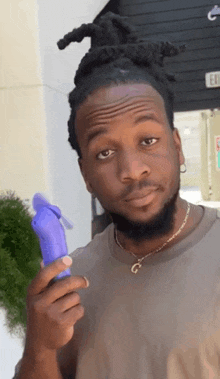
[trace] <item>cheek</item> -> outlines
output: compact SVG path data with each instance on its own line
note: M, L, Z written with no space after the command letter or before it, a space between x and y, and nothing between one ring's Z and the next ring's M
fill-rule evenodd
M169 187L175 186L178 179L179 172L177 171L179 170L178 161L175 151L171 149L167 150L164 149L164 151L152 161L152 174L154 174L158 173L158 178L163 186L171 188Z
M173 170L173 162L170 158L169 156L167 157L163 157L162 161L161 159L160 170L162 174L164 174L165 178L167 176L168 178L171 174L172 176Z
M176 158L176 155L171 152L169 152L171 153L167 156L162 165L162 169L167 181L167 183L169 187L171 190L175 190L176 188L176 186L179 180L179 169L178 162Z
M97 194L103 194L111 192L112 184L116 182L115 177L114 167L111 165L103 165L99 165L99 167L95 166L93 162L89 161L91 162L87 165L87 167L88 177L87 175L88 180L92 185Z
M173 171L174 161L173 151L169 149L168 150L168 146L163 146L165 147L161 147L159 151L149 156L149 161L148 161L152 170L152 172L157 171L161 173L167 173L168 175Z

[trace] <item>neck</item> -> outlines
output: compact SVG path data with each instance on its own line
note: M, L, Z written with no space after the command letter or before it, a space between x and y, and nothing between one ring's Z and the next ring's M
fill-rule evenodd
M183 223L186 216L188 204L185 200L182 199L178 196L176 203L176 212L174 215L174 219L173 226L172 230L164 235L159 236L150 238L146 238L146 239L140 242L135 241L130 239L121 232L117 230L117 237L119 242L123 249L134 254L139 258L144 257L147 253L153 252L159 248L175 234L181 227ZM179 234L162 249L159 251L163 251L165 249L174 245L178 242L185 237L187 231L189 230L188 226L189 222L189 217L184 227Z

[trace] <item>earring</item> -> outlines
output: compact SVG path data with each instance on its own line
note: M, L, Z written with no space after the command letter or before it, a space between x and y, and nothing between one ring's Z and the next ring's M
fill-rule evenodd
M185 167L184 171L182 171L180 170L181 173L185 173L187 171L185 163L183 164Z

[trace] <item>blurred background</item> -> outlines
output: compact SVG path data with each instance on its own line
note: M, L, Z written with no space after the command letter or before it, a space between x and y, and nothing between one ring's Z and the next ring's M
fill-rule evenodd
M61 52L57 46L57 41L74 28L93 21L108 11L129 17L143 38L168 41L187 45L186 52L164 64L168 71L176 74L175 93L175 125L179 130L181 136L187 172L181 175L181 197L195 204L201 204L220 209L220 103L220 17L211 14L215 4L209 0L194 0L182 2L171 0L150 1L134 0L105 1L101 0L65 1L64 3L56 0L31 0L27 1L13 0L2 5L0 16L0 193L11 189L30 206L30 212L35 213L32 208L32 198L36 192L40 192L46 196L52 204L59 206L62 211L74 224L74 229L65 233L69 252L89 243L96 233L103 231L110 221L97 200L92 198L87 191L79 169L76 152L71 150L68 140L67 123L70 113L68 94L74 87L73 79L80 61L90 46L90 38L85 39L79 44L72 44ZM5 326L5 313L0 308L0 378L9 379L13 377L15 365L22 356L23 350L21 340L9 334Z

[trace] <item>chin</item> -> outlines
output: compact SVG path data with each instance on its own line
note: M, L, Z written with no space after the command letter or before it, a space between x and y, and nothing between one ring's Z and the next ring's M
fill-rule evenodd
M150 206L148 205L136 208L127 206L126 204L126 207L122 207L125 209L117 209L116 211L108 212L111 217L114 223L126 223L143 224L143 225L150 222L154 219L160 215L163 210L163 205L160 206L158 203L157 207L155 204Z
M149 203L141 205L133 204L127 201L124 207L126 216L131 219L135 220L139 220L143 222L144 222L144 220L148 221L152 218L154 217L162 211L164 207L164 203L162 201L156 200ZM143 200L145 199L141 199L139 200Z

